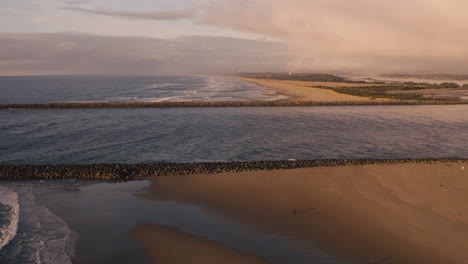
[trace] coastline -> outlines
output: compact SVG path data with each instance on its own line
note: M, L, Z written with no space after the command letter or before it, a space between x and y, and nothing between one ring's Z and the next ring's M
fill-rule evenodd
M290 99L284 99L287 100L303 101L330 102L384 102L389 100L373 100L367 97L361 97L337 93L333 91L325 89L310 87L310 83L319 86L329 85L331 83L323 82L314 82L292 81L280 80L264 79L241 77L230 77L240 80L258 85L268 90L275 91L280 94L291 97ZM343 87L352 87L357 85L346 83L340 84Z
M354 263L367 263L389 257L388 263L408 264L415 263L437 264L442 263L463 263L468 256L464 249L468 230L468 216L467 169L468 161L463 163L439 162L428 164L398 164L351 166L344 166L325 168L306 168L291 170L263 171L250 172L194 175L186 177L151 177L152 184L143 195L147 198L162 201L175 201L195 204L225 215L241 223L245 223L261 230L312 241L317 248L341 257Z

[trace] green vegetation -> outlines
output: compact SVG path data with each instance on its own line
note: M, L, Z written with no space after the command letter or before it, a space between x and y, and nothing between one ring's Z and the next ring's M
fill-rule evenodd
M392 99L406 101L406 100L415 101L449 101L446 99L428 97L418 94L396 94L390 93L387 91L396 90L406 90L425 89L419 87L397 86L372 86L370 87L348 87L333 88L329 87L327 88L339 93L357 96L365 97L369 97L373 99L380 98Z
M461 86L456 83L449 82L445 82L443 83L442 83L438 85L437 84L438 88L461 88L459 87Z
M434 83L423 83L409 82L405 82L401 84L407 88L406 90L428 89L457 89L464 88L462 89L468 88L468 85L464 85L465 88L456 83L450 82L446 82L438 84ZM403 90L405 89L401 89L399 90Z
M316 88L329 89L339 93L356 96L369 97L374 99L379 98L392 99L405 101L438 102L453 102L455 99L426 97L421 94L407 94L393 93L390 91L399 91L397 90L406 91L416 90L433 89L464 89L468 88L468 85L461 86L455 83L451 83L431 84L410 82L406 82L402 84L385 85L360 87L343 87L313 86L309 86Z
M446 80L468 80L468 75L464 74L382 74L381 77L396 78L404 78L423 79Z

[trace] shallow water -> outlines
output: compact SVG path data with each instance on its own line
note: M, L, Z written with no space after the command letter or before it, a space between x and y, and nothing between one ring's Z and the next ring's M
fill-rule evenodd
M195 206L171 201L151 201L134 196L150 183L146 181L113 184L105 183L92 183L68 181L52 181L44 183L37 182L29 183L11 183L5 184L27 196L34 195L36 205L28 207L34 211L47 209L49 217L53 216L55 221L43 221L40 226L30 221L24 221L17 237L7 249L0 253L0 262L8 264L20 260L31 260L46 254L53 255L60 251L60 247L37 248L38 238L30 240L31 234L43 233L42 241L56 240L71 230L76 231L79 235L74 262L82 264L95 263L149 263L138 243L127 235L141 222L149 222L178 228L184 232L209 239L239 250L253 254L274 263L308 263L333 264L344 263L311 248L305 249L306 242L297 240L292 235L287 238L274 234L259 233L249 226L239 224ZM66 240L60 240L56 246L64 246ZM54 261L44 263L67 263ZM18 253L18 247L24 251Z
M0 186L0 250L10 243L16 234L18 226L19 218L19 207L18 196L16 192L7 188Z
M468 150L466 139L468 135L468 105L451 106L357 106L335 107L268 107L222 108L110 109L41 110L22 110L0 111L0 164L132 163L159 162L232 161L303 159L418 158L468 158Z
M52 213L48 208L36 202L36 198L34 190L37 183L33 182L29 183L18 183L6 182L1 184L15 191L18 195L20 220L18 224L17 232L9 244L0 250L0 263L10 264L17 263L35 263L64 264L71 263L71 259L74 255L74 250L76 239L76 235L61 218Z

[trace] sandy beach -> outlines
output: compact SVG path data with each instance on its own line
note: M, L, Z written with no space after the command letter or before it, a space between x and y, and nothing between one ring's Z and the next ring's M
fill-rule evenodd
M163 264L215 264L219 263L232 264L264 264L268 263L255 257L227 247L207 239L184 233L175 228L166 227L157 224L143 223L131 232L131 236L141 242L146 253L154 263Z
M435 264L465 263L468 258L466 243L468 236L468 169L468 163L434 163L424 164L371 165L267 171L172 177L155 177L143 196L148 199L177 201L199 205L229 217L238 222L250 225L262 232L270 232L309 241L310 247L314 247L353 263L370 263L381 260L385 263L412 264L416 263ZM167 231L159 227L145 226L134 232L135 236L147 251L151 249L151 255L158 255L166 249L155 246L161 243L160 233L168 232L162 237L175 237L194 246L206 244L172 230ZM174 250L175 255L183 253L185 249Z
M358 85L350 83L318 82L292 81L282 80L260 79L256 78L236 77L237 79L257 84L267 89L272 90L284 95L292 97L293 100L307 101L338 102L374 101L377 101L370 98L349 95L337 93L333 91L325 89L310 87L312 86L321 87L319 86L338 87L354 87ZM357 86L371 86L375 84L360 84Z

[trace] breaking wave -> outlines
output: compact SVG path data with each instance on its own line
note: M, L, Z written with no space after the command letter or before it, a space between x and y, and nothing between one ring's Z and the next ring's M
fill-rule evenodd
M23 263L58 264L71 264L74 256L74 250L78 235L70 229L66 223L60 218L55 215L47 208L36 203L32 187L20 186L8 186L16 192L0 187L0 202L5 206L8 202L13 210L10 214L11 224L8 226L1 226L1 232L5 232L8 236L1 235L1 244L3 248L0 251L0 263L4 264ZM0 219L4 219L1 215ZM20 217L21 221L17 221Z
M0 186L0 250L10 242L15 236L17 232L18 225L19 219L19 209L18 194L11 190Z

